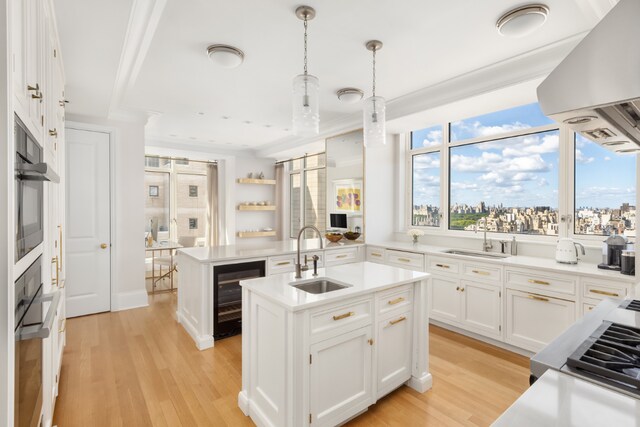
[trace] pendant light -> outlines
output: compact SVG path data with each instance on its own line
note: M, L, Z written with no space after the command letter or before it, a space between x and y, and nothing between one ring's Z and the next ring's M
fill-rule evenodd
M295 13L298 18L304 21L304 73L295 77L293 81L293 95L292 99L293 115L293 131L296 136L313 136L319 134L319 82L318 78L312 75L308 74L307 65L307 37L308 21L313 19L316 13L314 9L308 6L301 6L296 9Z
M383 44L377 40L372 40L366 43L366 48L373 53L372 96L366 99L364 103L363 113L364 119L364 143L365 147L383 146L386 142L385 109L386 109L385 100L383 97L376 96L376 52L382 48Z

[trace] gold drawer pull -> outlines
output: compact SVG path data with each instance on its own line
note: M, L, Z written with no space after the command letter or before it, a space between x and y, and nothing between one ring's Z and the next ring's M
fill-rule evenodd
M288 265L290 264L290 261L284 261L283 262L279 262L275 265L279 266Z
M590 311L592 311L594 307L593 306L589 306L588 309Z
M548 302L549 302L549 299L547 298L542 297L534 295L529 294L528 297L529 298L537 301Z
M490 275L490 272L483 271L479 270L472 270L472 272L476 274L483 275L487 276Z
M382 255L378 253L373 252L369 255L376 257L381 257Z
M456 291L460 291L460 287L458 287L460 286L456 287Z
M344 255L339 255L335 257L338 259L342 259L347 257L348 255L346 254L342 254Z
M394 325L401 322L406 320L406 318L405 316L401 316L401 317L395 320L389 321L389 325Z
M58 332L61 333L65 332L66 328L66 318L64 319L62 319L62 325L59 329Z
M394 305L399 303L405 300L403 297L398 297L398 298L388 301L389 306L390 305Z
M533 279L529 279L528 282L533 284L546 285L550 285L550 283L545 281Z
M449 265L443 264L436 264L436 267L444 268L449 269L450 267Z
M355 315L355 312L349 312L339 315L335 315L333 316L333 320L335 321L350 317Z
M594 289L590 289L589 292L592 293L608 296L614 297L618 297L620 296L618 293L610 292Z
M411 261L410 259L406 258L397 258L398 260L399 261L407 263L410 263Z

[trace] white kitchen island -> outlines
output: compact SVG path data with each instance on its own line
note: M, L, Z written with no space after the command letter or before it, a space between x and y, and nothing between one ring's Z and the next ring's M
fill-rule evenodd
M239 406L258 426L334 426L358 415L383 396L404 384L422 393L431 387L432 379L428 369L428 335L427 290L430 274L367 262L318 269L318 277L312 277L312 271L304 271L302 279L295 279L293 273L275 275L241 282L242 290L242 389L238 397ZM327 280L347 287L320 294L309 293L293 286L317 281Z

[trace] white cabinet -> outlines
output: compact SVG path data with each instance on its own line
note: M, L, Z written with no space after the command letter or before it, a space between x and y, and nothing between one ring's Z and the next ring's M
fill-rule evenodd
M459 280L433 275L431 282L429 296L430 317L434 319L449 322L458 322L461 318L461 312L460 289Z
M315 344L310 347L310 373L309 377L310 417L311 424L315 426L334 426L363 410L373 403L372 384L372 354L373 336L371 326L367 326Z
M385 319L378 322L376 334L377 339L376 348L378 349L377 356L377 398L382 397L403 384L411 375L412 334L413 330L413 318L411 310Z
M386 260L387 264L416 271L424 271L424 255L410 252L386 249Z
M506 341L510 344L535 352L543 348L575 322L575 302L507 288L506 293L507 300L506 305L507 320Z
M359 261L358 250L357 246L356 248L333 249L325 251L325 266L332 266L344 264L351 263Z
M497 286L477 282L461 281L462 307L461 311L462 321L464 327L478 333L496 338L501 338L501 288Z
M385 249L377 247L367 246L366 249L366 261L371 262L380 263L385 264Z

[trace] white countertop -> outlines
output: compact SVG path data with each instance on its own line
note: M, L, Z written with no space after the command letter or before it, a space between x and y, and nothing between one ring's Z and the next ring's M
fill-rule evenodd
M178 252L186 255L202 263L252 258L260 258L272 256L283 255L297 252L297 241L293 239L283 241L268 241L245 247L241 245L231 245L211 247L197 247L180 249ZM360 246L365 244L361 241L351 241L344 239L336 243L329 242L323 238L324 243L323 248L328 250ZM313 251L321 249L317 238L301 240L301 252Z
M518 399L492 426L497 427L537 427L541 426L584 427L599 427L604 426L627 427L637 427L640 422L640 400L634 398L581 379L553 370L549 370Z
M417 281L427 278L430 274L368 262L360 262L318 269L318 277L313 277L311 269L303 273L302 279L295 279L295 273L280 274L240 282L242 287L250 290L291 311L296 311L342 299L358 296ZM339 284L349 285L345 288L321 294L311 294L293 287L290 283L299 284L319 279L328 279Z
M409 242L385 241L380 243L367 244L373 246L382 247L425 254L437 255L460 259L485 263L492 263L511 267L532 268L570 274L588 275L594 277L632 283L638 282L635 276L622 275L620 272L605 270L597 268L597 264L580 261L578 264L562 264L555 261L555 259L525 256L510 256L506 258L485 258L469 256L448 254L443 251L458 248L445 247L419 244L415 245Z

